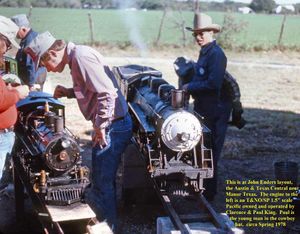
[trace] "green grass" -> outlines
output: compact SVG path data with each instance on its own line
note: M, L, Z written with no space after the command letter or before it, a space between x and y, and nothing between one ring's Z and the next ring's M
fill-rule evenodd
M32 27L37 31L42 32L47 30L51 32L55 37L79 43L90 42L90 33L87 13L91 13L94 25L94 37L95 41L106 43L122 43L126 44L130 39L130 34L135 32L130 30L130 26L136 26L136 31L140 38L139 39L142 43L151 44L156 40L162 15L162 11L132 11L110 10L93 10L71 9L57 9L33 8L31 17ZM233 13L237 22L247 22L247 28L234 36L233 44L250 48L256 46L265 48L269 48L277 44L283 15L264 15L262 14L248 15ZM167 44L181 44L182 33L179 29L175 27L175 19L181 19L180 15L176 12L169 12L164 27L161 39L161 42ZM282 41L283 45L291 47L293 46L300 47L300 16L288 16L287 19ZM9 17L19 13L28 13L28 9L22 8L6 8L0 7L0 14ZM222 25L223 21L224 13L218 12L208 12L213 18L216 23ZM191 26L193 19L193 12L182 12L187 26ZM188 32L189 43L193 40Z

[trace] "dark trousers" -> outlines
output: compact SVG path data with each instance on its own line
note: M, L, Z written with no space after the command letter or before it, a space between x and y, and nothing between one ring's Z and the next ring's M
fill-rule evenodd
M217 192L217 187L218 163L224 143L225 138L231 111L232 107L232 102L219 102L217 105L214 101L210 105L206 105L205 108L196 106L194 110L198 113L204 117L204 124L211 130L212 138L212 148L213 158L214 174L213 178L204 180L204 189L205 187L204 196L209 200L213 200L213 199Z

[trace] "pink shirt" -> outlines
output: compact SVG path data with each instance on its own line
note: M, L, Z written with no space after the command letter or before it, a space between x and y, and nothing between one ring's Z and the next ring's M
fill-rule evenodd
M68 61L73 81L73 89L80 109L86 119L92 121L94 126L101 128L105 128L114 120L125 116L128 109L127 104L117 85L116 80L108 65L105 61L103 56L97 51L90 47L81 45L76 45L70 42L69 42L66 49L68 57Z

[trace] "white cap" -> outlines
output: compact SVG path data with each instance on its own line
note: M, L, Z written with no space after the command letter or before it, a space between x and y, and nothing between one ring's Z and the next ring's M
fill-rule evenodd
M8 18L1 15L0 16L0 34L1 34L7 38L12 44L14 46L17 48L20 48L19 44L17 43L15 39L19 28L13 21Z

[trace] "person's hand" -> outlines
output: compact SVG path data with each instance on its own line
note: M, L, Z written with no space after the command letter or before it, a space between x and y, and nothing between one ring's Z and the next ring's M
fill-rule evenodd
M189 83L185 84L182 86L182 90L186 91L187 93L188 84Z
M40 91L41 90L41 86L38 84L34 84L34 85L29 87L29 90L32 91Z
M105 147L108 143L105 137L106 135L105 128L101 129L100 129L96 127L94 127L94 134L92 138L93 143L93 147L95 147L98 143L101 149Z
M68 89L63 86L59 85L57 85L54 91L53 97L56 98L67 97L68 95Z
M29 87L26 85L22 85L15 87L11 87L16 90L17 90L18 94L20 99L23 99L28 96L29 92Z

